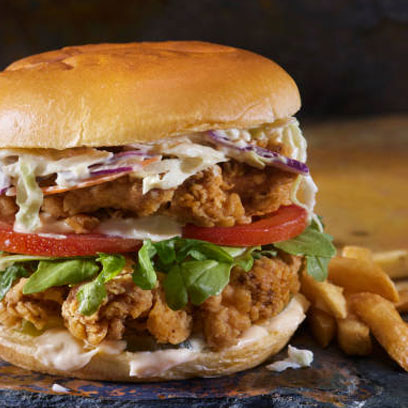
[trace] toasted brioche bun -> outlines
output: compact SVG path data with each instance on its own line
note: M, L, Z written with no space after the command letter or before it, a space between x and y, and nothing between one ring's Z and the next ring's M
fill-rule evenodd
M285 71L272 61L254 53L230 47L207 43L206 42L169 42L89 45L65 48L28 57L13 63L4 71L0 73L0 148L46 148L63 149L84 146L110 146L153 141L194 131L205 131L211 129L248 128L291 116L300 108L300 97L295 83Z
M177 365L170 366L162 372L147 370L141 372L136 376L130 376L130 362L143 358L147 353L137 353L125 352L115 355L102 353L95 355L87 365L78 370L64 371L45 364L36 358L37 345L33 338L4 328L0 331L0 356L5 360L17 366L27 369L44 373L94 380L127 381L137 382L146 381L159 381L197 377L210 377L230 374L257 366L271 356L279 352L287 343L305 317L305 313L309 305L308 301L301 294L297 294L280 314L266 322L261 326L266 334L259 336L248 337L236 346L222 351L194 351L191 358Z

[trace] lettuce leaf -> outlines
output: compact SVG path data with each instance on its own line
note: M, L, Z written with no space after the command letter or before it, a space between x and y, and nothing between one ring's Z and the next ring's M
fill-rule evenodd
M287 253L294 255L301 255L306 257L306 268L308 273L317 281L324 281L328 275L328 265L330 260L336 253L336 249L332 243L332 237L325 233L319 231L319 226L317 223L313 222L303 233L289 240L280 242L274 244L275 247Z
M100 268L93 260L89 260L75 259L76 260L60 261L40 261L37 269L30 277L24 286L23 291L24 294L29 294L41 292L49 288L59 286L76 284L93 278L98 272Z
M36 164L31 160L22 155L19 159L18 163L20 172L16 187L16 202L19 208L15 218L14 230L27 233L36 230L41 224L39 213L43 200L43 194L41 189L38 185L36 180L35 171Z
M133 265L134 271L131 277L136 285L145 290L150 290L154 288L156 284L157 280L157 276L152 262L152 258L156 255L157 251L156 246L154 246L150 240L147 240L139 251L138 254L138 261L134 267ZM160 256L167 262L166 254L169 250L171 253L171 249L164 247L163 243L167 241L161 241L159 247L162 252Z
M170 308L177 310L183 308L190 300L192 304L199 305L209 297L221 293L229 281L230 271L234 266L238 266L248 272L252 267L254 259L251 253L261 247L246 248L230 247L223 247L203 241L176 237L168 240L153 243L147 239L138 254L138 262L133 267L133 282L143 289L151 289L155 287L157 279L156 270L166 274L163 284L166 296L166 301Z
M29 276L29 271L22 265L14 264L7 267L4 271L0 272L0 301L2 300L9 290L14 282L16 280L20 278Z
M96 261L102 264L102 270L96 278L80 287L77 293L78 311L85 316L89 316L95 313L106 297L107 295L105 284L119 274L123 269L125 267L126 261L123 255L112 255L100 253Z

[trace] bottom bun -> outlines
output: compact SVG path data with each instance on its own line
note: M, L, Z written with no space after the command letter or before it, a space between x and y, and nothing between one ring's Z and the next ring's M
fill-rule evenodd
M201 341L192 339L193 349L170 349L147 352L132 352L122 351L125 342L107 342L96 350L87 350L64 329L59 330L53 329L38 337L32 337L2 327L0 335L0 357L17 366L27 369L44 373L83 379L138 382L145 381L159 381L197 377L209 377L227 375L257 366L271 356L279 352L286 344L304 319L309 303L301 294L296 294L280 314L260 325L255 325L245 332L236 346L220 351L213 351L200 347Z

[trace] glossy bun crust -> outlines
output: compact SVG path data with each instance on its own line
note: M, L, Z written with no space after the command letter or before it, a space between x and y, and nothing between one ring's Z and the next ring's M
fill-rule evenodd
M51 374L91 380L127 381L135 382L160 381L198 377L209 377L227 375L257 366L273 355L279 352L287 343L305 317L305 313L309 305L308 301L301 294L297 294L283 312L263 325L268 331L265 336L252 338L245 341L240 345L219 352L209 351L198 352L194 359L182 363L171 367L159 374L148 374L136 376L129 376L129 368L130 362L142 358L144 353L123 352L117 355L98 354L83 368L73 371L61 371L43 363L35 357L36 345L32 337L1 328L0 335L0 357L13 364L31 370Z
M109 146L151 141L195 131L203 131L211 129L248 128L295 114L300 106L300 97L295 83L285 71L272 61L251 52L210 43L186 42L154 42L119 44L104 44L69 47L28 57L15 62L0 74L0 148L46 148L63 149L82 146Z

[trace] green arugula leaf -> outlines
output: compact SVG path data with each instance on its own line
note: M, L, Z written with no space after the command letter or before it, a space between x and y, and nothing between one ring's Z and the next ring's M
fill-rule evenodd
M318 223L317 223L315 218L312 218L312 220L310 226L312 228L318 231L320 231L320 229ZM317 218L324 230L325 226L325 225L323 221L323 217L319 215L316 215Z
M238 257L242 255L246 252L248 248L246 247L235 247L221 246L220 248L226 252L233 258L234 258ZM254 249L261 248L259 247L251 247Z
M105 283L107 282L119 274L123 269L125 267L126 261L123 255L111 255L102 253L98 253L98 257L96 261L102 264L101 280Z
M193 305L199 305L205 301L208 297L221 293L229 281L230 272L233 265L225 263L220 263L214 260L206 260L204 261L190 261L182 263L181 265L174 265L164 280L163 285L166 296L166 301L170 308L174 310L180 309L186 306L189 297Z
M96 261L102 263L102 270L94 280L83 285L79 289L77 293L78 309L79 313L84 315L89 316L95 313L107 295L105 285L109 281L118 275L123 269L126 263L126 261L123 255L111 255L99 253Z
M289 240L275 243L275 247L293 255L311 255L331 258L336 254L336 250L332 243L332 237L327 234L320 232L309 226L303 233Z
M255 254L260 253L261 251L261 247L259 246L255 246L248 249L244 248L245 250L241 255L236 257L234 260L233 264L241 267L245 272L249 272L252 268L254 263L254 259L258 259Z
M176 240L174 239L169 239L167 240L159 241L154 244L154 248L156 249L158 257L159 257L163 265L168 265L173 264L176 260L176 253L175 246Z
M77 293L78 308L78 312L83 315L89 316L95 313L107 295L106 290L104 283L99 277L81 286Z
M6 267L11 265L15 263L21 263L45 260L46 261L55 260L59 258L43 256L20 255L7 255L5 256L1 256L0 259L0 269L5 269ZM62 258L65 259L67 258Z
M312 276L316 281L321 282L325 280L327 276L328 266L331 258L323 257L310 256L306 256L306 265L308 274Z
M98 265L92 260L87 260L75 259L77 260L59 261L40 261L37 269L31 276L24 286L23 291L24 294L29 294L41 292L51 287L79 283L93 278L97 273L99 269Z
M232 264L223 263L212 260L207 260L205 261L189 261L181 264L181 274L191 301L195 305L199 305L205 301L208 297L220 294L225 287L229 283L230 272L233 266Z
M18 264L14 264L7 267L4 271L0 272L0 301L2 300L11 287L15 280L20 278L29 276L29 273L24 266Z
M157 280L157 276L152 263L152 258L156 255L157 251L150 240L146 240L141 248L138 253L138 261L133 267L133 271L132 277L135 284L141 288L145 290L150 290L154 288L156 284Z
M221 247L216 245L205 242L206 243L200 243L192 250L186 255L191 255L191 251L196 251L200 253L207 259L216 260L214 261L230 263L234 260L232 256Z
M195 259L199 260L212 259L216 260L220 262L232 262L233 258L225 248L205 241L195 240L191 239L187 239L175 238L176 252L176 262L183 262L189 255Z
M328 265L330 260L336 253L336 249L332 243L332 237L324 232L320 232L318 229L317 223L312 223L304 232L291 240L275 243L274 247L293 255L302 255L306 257L306 266L308 274L318 281L322 281L326 279L328 274Z
M139 253L138 263L133 266L133 282L143 289L154 289L157 279L155 268L159 271L167 274L163 284L166 296L166 302L172 309L177 310L182 308L187 304L189 299L194 304L200 304L209 297L220 293L228 283L231 269L235 266L239 266L247 272L252 268L254 260L252 254L256 250L260 250L260 247L245 248L235 247L224 247L203 241L176 237L171 239L155 243L146 240Z
M180 266L176 264L172 266L172 267L163 282L163 287L165 291L166 298L166 302L170 308L174 310L178 310L183 308L187 305L188 301L188 295L186 286L182 276Z

